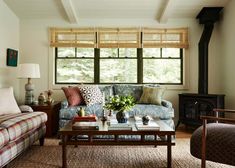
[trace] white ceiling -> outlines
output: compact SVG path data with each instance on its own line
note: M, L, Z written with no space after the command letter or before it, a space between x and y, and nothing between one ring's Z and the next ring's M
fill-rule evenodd
M14 12L20 19L48 19L46 18L64 19L72 23L79 22L79 19L102 19L107 18L111 19L120 18L130 19L134 18L149 19L155 19L161 22L165 22L171 18L195 18L202 8L203 7L216 7L220 6L224 7L231 0L4 0L5 2Z

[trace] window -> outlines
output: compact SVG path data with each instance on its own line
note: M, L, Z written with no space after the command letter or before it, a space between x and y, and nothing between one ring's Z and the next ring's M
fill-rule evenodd
M137 53L135 48L101 48L100 51L100 83L137 83Z
M97 83L103 84L114 83L128 83L143 84L154 83L172 85L179 85L184 84L185 74L183 67L184 58L183 53L184 49L188 47L188 32L187 28L166 29L150 28L77 28L71 29L51 28L50 31L51 41L50 43L51 47L55 47L55 84Z
M182 53L183 49L171 48L145 48L141 49L131 48L103 48L99 49L85 48L56 48L56 67L55 71L56 80L56 84L90 83L147 83L170 84L183 84L183 76L182 78L183 71L182 67L183 59ZM137 69L142 69L142 72L141 72ZM137 52L138 49L141 52Z
M143 51L143 83L149 83L170 84L182 84L183 80L182 75L182 55L181 53L182 49L174 48L144 48Z
M56 59L55 80L57 84L82 83L93 83L94 81L94 49L90 48L56 48Z

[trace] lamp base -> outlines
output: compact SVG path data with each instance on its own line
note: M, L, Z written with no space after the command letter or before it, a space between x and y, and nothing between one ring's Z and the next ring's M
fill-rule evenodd
M34 99L34 95L33 91L34 89L34 85L32 83L28 83L26 84L25 85L25 104L28 105L33 104Z
M25 104L28 105L32 104L34 100L34 98L33 91L26 91L25 94Z

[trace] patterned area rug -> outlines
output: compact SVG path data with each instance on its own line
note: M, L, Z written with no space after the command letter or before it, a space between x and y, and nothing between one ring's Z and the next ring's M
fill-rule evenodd
M72 146L68 146L68 167L71 168L162 168L167 166L166 158L166 147L164 146L155 148L151 146L80 146L76 148ZM59 140L55 139L46 139L45 144L42 148L37 144L34 145L22 155L9 164L9 168L57 168L61 167L62 163L61 154L61 146L58 145ZM172 158L173 168L200 168L200 160L195 158L190 154L189 147L189 139L178 139L176 142L176 146L173 147L172 152ZM211 162L207 162L207 168L231 168L233 167Z

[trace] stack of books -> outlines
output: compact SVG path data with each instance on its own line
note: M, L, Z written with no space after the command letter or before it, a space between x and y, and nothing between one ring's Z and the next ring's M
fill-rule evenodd
M156 131L160 130L160 126L155 122L154 121L151 121L147 124L149 125L143 125L143 122L136 122L136 125L135 123L137 130L142 131L156 130Z
M76 122L72 125L72 129L75 130L99 130L99 126L97 122Z
M132 130L132 125L128 123L121 123L113 122L111 121L108 127L108 130Z
M78 122L96 122L97 120L97 118L95 114L91 114L93 115L81 116L75 116L73 119L73 123Z

